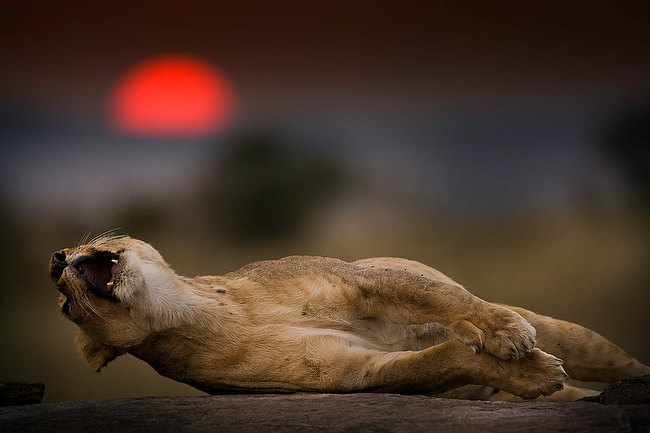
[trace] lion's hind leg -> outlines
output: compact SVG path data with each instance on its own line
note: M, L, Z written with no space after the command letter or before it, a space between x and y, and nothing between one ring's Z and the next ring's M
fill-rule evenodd
M575 401L584 398L598 395L601 392L593 390L567 385L565 384L564 389L558 391L550 395L546 396L542 395L532 400L527 400L503 391L494 392L494 393L486 399L492 401L523 402L533 401L556 402L564 402Z
M610 383L625 378L650 374L650 367L639 362L619 347L594 331L576 324L537 314L522 308L506 306L526 318L537 330L537 347L564 360L564 367L571 378L581 381L600 382L606 382Z

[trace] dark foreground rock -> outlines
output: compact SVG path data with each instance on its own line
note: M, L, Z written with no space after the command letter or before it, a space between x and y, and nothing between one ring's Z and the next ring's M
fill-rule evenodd
M518 432L650 432L650 404L604 404L598 401L583 401L568 403L499 403L452 400L427 397L386 394L277 394L273 395L231 395L196 397L168 397L83 401L0 408L0 432L117 432L201 432L205 431L234 432L408 432ZM648 397L646 385L650 382L650 377L637 379L637 384L627 381L616 385L609 398L618 392L620 396L636 392L642 401Z
M585 400L598 402L603 404L610 405L643 404L650 405L650 375L646 376L626 379L610 385L599 395Z
M38 383L8 382L0 382L0 406L32 404L40 403L43 397L45 388L44 384Z

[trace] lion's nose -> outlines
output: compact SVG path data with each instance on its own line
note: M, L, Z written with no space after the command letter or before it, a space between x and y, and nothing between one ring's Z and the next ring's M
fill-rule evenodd
M61 250L52 254L50 261L49 267L50 275L54 282L58 282L63 272L67 265L66 258L65 250Z

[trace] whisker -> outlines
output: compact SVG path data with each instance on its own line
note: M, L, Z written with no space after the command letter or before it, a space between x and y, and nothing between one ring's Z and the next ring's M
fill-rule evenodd
M89 231L85 233L75 246L76 247L86 244L92 232L93 231Z
M111 229L99 234L89 241L88 244L98 246L108 241L125 237L125 235L116 235L115 233L122 228L117 226L117 228Z
M104 315L98 309L96 305L92 302L88 296L88 294L84 292L82 292L82 297L81 295L80 299L82 306L82 308L86 307L85 311L88 313L91 312L103 319L104 319Z

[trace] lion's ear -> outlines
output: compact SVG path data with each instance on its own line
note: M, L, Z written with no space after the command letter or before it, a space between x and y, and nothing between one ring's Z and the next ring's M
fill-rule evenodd
M126 351L124 350L102 344L93 337L82 331L77 334L75 341L78 348L85 360L95 372L99 372L104 367L111 361L117 357L126 353Z

